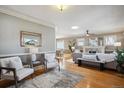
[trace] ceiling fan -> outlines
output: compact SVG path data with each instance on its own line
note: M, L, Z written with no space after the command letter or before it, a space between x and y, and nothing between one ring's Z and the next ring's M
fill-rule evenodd
M86 30L86 35L84 35L84 37L95 36L95 34L93 34L89 33L89 30Z
M86 36L90 36L89 33L88 29L86 32Z

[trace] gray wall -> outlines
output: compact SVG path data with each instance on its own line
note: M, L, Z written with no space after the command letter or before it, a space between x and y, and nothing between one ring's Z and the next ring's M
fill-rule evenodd
M20 31L24 31L35 32L42 33L42 47L39 48L39 50L40 52L55 51L55 29L50 27L44 26L39 24L33 23L29 21L24 20L19 18L16 18L16 17L1 13L0 14L0 54L4 54L19 53L25 53L25 48L20 46Z

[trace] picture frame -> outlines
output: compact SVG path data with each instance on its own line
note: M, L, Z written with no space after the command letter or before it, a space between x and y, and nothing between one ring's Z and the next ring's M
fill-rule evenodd
M42 35L41 33L30 32L26 31L20 31L20 46L23 47L41 47L42 45L42 41L41 43L42 39L41 41L42 37L41 39Z

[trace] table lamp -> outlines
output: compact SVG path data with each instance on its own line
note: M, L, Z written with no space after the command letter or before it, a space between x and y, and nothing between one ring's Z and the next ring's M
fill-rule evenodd
M30 46L29 51L32 55L32 60L33 62L36 61L36 53L38 53L38 48L36 47L31 47Z

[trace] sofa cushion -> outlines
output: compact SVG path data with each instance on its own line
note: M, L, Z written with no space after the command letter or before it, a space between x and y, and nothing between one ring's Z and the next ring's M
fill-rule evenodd
M115 60L115 54L111 53L112 54L99 53L96 54L100 60L106 62L110 62Z
M23 67L21 59L18 57L13 57L10 59L9 66L11 68L15 68L17 70L24 68Z
M84 54L83 57L84 60L91 61L97 61L96 56L97 55L93 55L89 54L90 55L86 54L88 55Z

